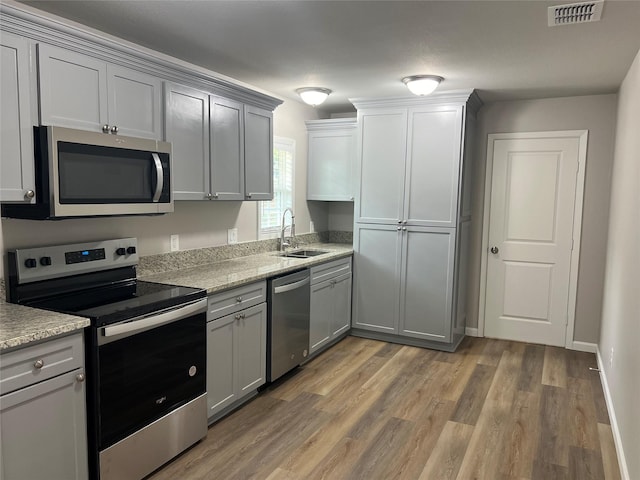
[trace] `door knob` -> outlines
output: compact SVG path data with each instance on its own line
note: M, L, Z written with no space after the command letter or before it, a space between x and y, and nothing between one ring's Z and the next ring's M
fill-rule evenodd
M494 247L491 247L490 251L492 254L496 254L500 251L499 250L497 246L492 246Z

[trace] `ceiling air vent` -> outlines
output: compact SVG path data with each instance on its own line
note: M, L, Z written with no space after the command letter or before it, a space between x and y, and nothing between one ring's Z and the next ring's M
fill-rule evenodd
M601 18L604 0L596 0L594 1L584 2L548 7L548 26L558 26L599 21Z

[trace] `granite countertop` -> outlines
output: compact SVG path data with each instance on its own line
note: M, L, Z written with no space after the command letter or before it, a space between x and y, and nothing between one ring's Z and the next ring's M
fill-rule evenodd
M352 245L342 244L321 243L304 245L306 249L325 249L328 253L306 259L280 257L277 252L260 253L201 265L200 266L141 276L142 280L200 288L205 289L209 294L278 275L295 270L350 256L353 252ZM5 302L4 295L0 295L0 352L14 348L26 346L30 343L74 332L90 325L90 321L86 318L37 309Z
M328 253L304 259L282 257L276 252L263 253L239 257L189 268L154 274L141 276L142 280L200 288L205 289L209 294L282 274L302 268L309 267L352 255L353 249L351 245L323 243L303 245L305 249L326 250Z

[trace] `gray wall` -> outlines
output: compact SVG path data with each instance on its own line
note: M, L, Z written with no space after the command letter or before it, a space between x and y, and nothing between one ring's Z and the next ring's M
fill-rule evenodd
M39 221L4 219L0 220L0 250L3 254L3 264L7 263L4 255L7 249L131 236L138 238L140 255L148 255L170 251L170 234L180 234L180 250L227 244L227 228L238 228L238 242L257 240L257 202L175 202L175 212L157 217L123 217L53 221ZM296 144L295 180L294 184L295 194L294 210L296 214L296 233L309 233L310 221L314 222L316 232L326 230L328 226L328 206L323 202L306 202L307 153L307 135L304 121L318 118L318 111L299 102L287 100L274 111L274 136L293 138ZM0 279L4 274L4 268L0 268Z
M489 133L500 133L589 129L583 211L583 215L574 340L596 344L599 338L606 251L611 171L612 165L617 102L617 95L598 95L521 101L497 102L485 105L479 112L474 171L473 200L474 224L472 230L472 243L474 247L471 257L469 296L470 308L469 327L477 327L480 274L480 265L487 139Z
M619 90L616 138L612 182L602 321L599 349L603 360L602 364L614 412L622 449L625 453L629 479L640 479L640 417L638 413L638 401L640 392L640 268L640 50ZM615 432L617 427L611 422Z

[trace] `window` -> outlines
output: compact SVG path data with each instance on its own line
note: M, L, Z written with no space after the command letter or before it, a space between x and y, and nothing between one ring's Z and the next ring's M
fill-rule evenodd
M295 153L295 140L287 138L274 137L273 168L273 174L274 196L273 200L269 201L258 202L258 224L259 226L258 239L277 238L280 233L282 214L286 208L293 208L293 203L294 193L293 188Z

